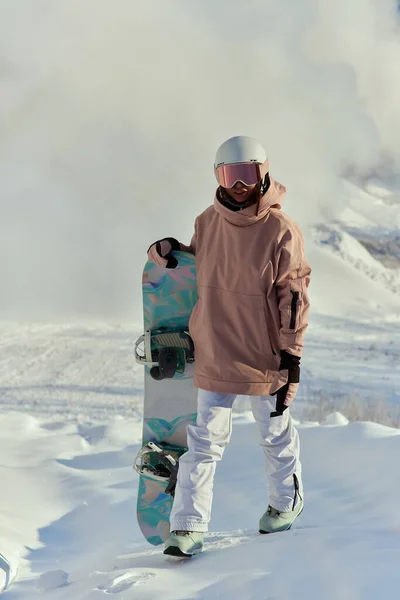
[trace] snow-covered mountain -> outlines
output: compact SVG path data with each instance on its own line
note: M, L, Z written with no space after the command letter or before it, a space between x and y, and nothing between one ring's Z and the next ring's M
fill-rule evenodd
M344 208L333 222L316 225L311 232L312 243L310 249L315 275L312 281L316 291L316 312L347 316L351 314L358 320L388 320L400 318L400 196L377 182L367 184L367 189L363 189L347 181L342 182L343 197L337 200Z
M312 228L308 240L307 251L313 271L310 293L312 304L310 324L303 364L303 384L298 397L307 404L321 402L335 408L352 403L354 413L366 417L374 413L374 406L381 405L382 409L376 410L386 422L393 422L400 400L400 264L398 248L400 225L399 185L397 181L385 182L370 178L362 184L343 180L342 197L337 199L343 209L333 222L320 223Z

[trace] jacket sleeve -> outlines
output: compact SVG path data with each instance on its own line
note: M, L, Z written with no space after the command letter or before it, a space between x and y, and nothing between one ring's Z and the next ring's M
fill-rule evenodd
M277 277L275 283L277 292L280 320L280 329L279 333L280 343L280 350L285 350L291 354L301 356L304 343L305 331L308 325L309 300L307 290L310 280L311 269L304 255L304 242L300 228L292 222L279 243Z
M194 255L196 254L197 231L197 221L196 219L195 226L195 230L190 243L188 247L184 244L180 243L181 249L181 251L186 252L188 252Z

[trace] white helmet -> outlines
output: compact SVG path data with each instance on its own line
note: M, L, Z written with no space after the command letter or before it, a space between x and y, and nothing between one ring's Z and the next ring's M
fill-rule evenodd
M220 146L217 151L214 166L214 170L216 178L220 186L229 188L234 186L236 181L241 181L246 184L251 185L261 182L262 189L267 175L269 171L269 163L264 149L259 142L252 138L245 136L237 136L229 139Z
M215 169L219 166L230 164L254 162L262 164L267 160L267 156L265 150L257 140L246 136L236 136L227 140L219 147L217 151L214 165Z

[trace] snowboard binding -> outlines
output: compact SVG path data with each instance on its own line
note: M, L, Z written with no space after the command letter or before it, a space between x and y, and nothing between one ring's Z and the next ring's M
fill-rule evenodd
M150 368L150 374L152 378L158 381L168 378L172 378L177 374L182 374L185 372L186 364L194 362L194 345L192 339L187 331L170 331L164 332L160 330L153 332L148 330L136 341L135 348L135 357L137 362Z
M149 442L143 446L136 456L133 467L139 475L144 475L150 478L167 484L164 493L174 496L177 479L178 467L179 458L186 449L177 448L163 444L159 446L153 442Z

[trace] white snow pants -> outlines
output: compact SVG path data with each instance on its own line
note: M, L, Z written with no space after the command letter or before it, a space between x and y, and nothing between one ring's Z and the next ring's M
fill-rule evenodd
M173 506L170 517L170 531L181 530L204 532L208 530L208 524L210 520L216 462L221 460L225 448L230 441L232 426L232 408L236 395L211 392L198 389L198 412L196 425L187 425L188 451L180 458L177 484ZM265 467L269 489L269 504L276 509L283 512L292 510L297 497L296 484L302 498L301 464L299 458L299 436L293 425L289 410L284 411L283 415L270 418L270 413L275 410L275 399L268 396L250 396L252 411L261 435L261 442L265 455Z

